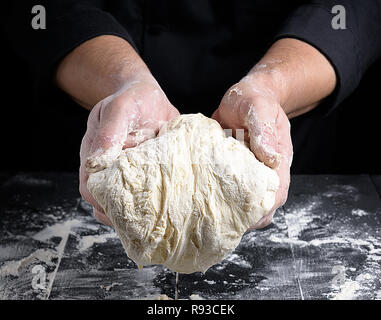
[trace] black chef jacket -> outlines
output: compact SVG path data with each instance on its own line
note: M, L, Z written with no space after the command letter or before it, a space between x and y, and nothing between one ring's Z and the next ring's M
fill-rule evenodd
M33 81L35 96L41 105L53 86L52 81L56 66L63 57L86 40L102 35L116 35L128 41L137 51L146 63L174 106L182 113L192 113L201 112L209 117L216 108L225 91L244 76L264 54L273 42L283 37L297 38L311 44L327 57L336 71L338 82L335 92L322 104L314 110L291 121L294 150L294 161L291 172L320 172L331 166L334 161L335 116L332 111L357 87L365 71L381 55L381 0L301 1L267 0L241 0L233 1L211 0L93 0L53 1L38 1L46 8L47 22L45 30L34 30L31 26L31 9L35 2L27 1L10 4L4 22L4 30L12 48L27 65ZM346 10L346 29L336 30L332 28L332 6L342 4ZM57 100L50 94L47 109L54 109ZM72 125L68 122L63 127L73 131Z

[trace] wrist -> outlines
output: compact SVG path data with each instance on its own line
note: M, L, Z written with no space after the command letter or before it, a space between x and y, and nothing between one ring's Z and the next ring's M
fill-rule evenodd
M114 89L113 94L117 94L117 93L125 91L135 85L144 83L149 85L153 87L160 87L156 80L149 71L148 68L143 68L141 69L135 69L132 73L130 69L128 72L121 71L118 75L114 74L114 77L117 77L117 82L115 86L115 91Z
M288 90L287 81L285 81L285 78L281 71L277 66L276 63L263 63L259 62L241 81L249 84L255 94L270 98L275 101L282 106L286 103L288 95Z
M118 91L127 85L134 82L155 82L155 80L148 68L142 60L136 61L132 61L125 59L121 58L120 62L112 69L114 69L109 75L110 80L114 83L115 91Z
M91 109L96 103L108 96L120 90L126 83L140 79L147 79L152 77L147 67L143 61L128 42L116 36L103 35L89 40L80 45L61 60L56 70L55 77L55 81L58 86L75 100L87 109Z
M248 75L254 85L268 87L287 115L300 114L308 111L312 108L319 104L319 102L333 92L336 85L336 75L333 67L323 54L319 52L316 48L302 41L295 39L289 39L285 38L279 40L272 45L265 55L249 73Z

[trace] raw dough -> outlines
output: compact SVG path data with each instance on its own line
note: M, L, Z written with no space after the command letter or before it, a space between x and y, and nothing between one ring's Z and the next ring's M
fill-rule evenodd
M139 265L162 264L176 272L189 273L199 271L203 272L226 257L238 245L243 234L272 208L279 182L276 172L257 160L252 152L242 143L232 137L227 137L218 122L199 114L180 115L162 127L157 137L146 141L134 148L125 149L111 165L97 172L90 173L87 186L89 190L111 220L128 256Z

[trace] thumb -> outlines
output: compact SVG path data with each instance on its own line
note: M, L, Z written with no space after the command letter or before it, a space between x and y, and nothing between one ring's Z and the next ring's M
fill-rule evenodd
M216 110L215 110L211 117L213 119L220 123L221 123L221 118L219 114L219 109L218 109Z
M123 147L130 147L130 145L125 146L127 140L128 134L134 130L139 120L139 114L137 109L132 106L127 110L118 103L112 102L106 105L104 101L101 101L99 106L95 107L92 112L96 113L99 119L99 123L89 151L89 156L86 161L85 165L87 172L96 172L102 170L110 165L119 155L123 149Z
M269 167L275 169L279 167L281 159L281 155L279 151L279 147L280 133L277 126L278 110L276 110L276 106L270 105L266 106L262 105L259 107L249 106L247 114L247 125L249 133L250 143L250 148L257 158Z
M163 126L165 124L169 121L179 116L179 113L177 109L171 106L167 112L160 116L155 118L155 116L149 115L144 115L141 117L145 119L144 121L142 118L139 124L139 128L137 128L128 133L128 135L124 143L124 148L134 147L138 145L146 140L150 139L155 138Z
M113 225L111 221L106 214L102 211L100 211L95 208L93 208L93 216L100 222L111 227L113 227Z

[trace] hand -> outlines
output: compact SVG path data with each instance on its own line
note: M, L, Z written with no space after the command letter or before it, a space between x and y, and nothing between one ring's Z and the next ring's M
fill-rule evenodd
M80 153L81 162L80 169L80 192L84 200L90 203L93 207L94 215L99 222L112 226L111 222L105 214L103 210L89 192L87 188L88 172L101 170L111 164L118 156L123 149L135 146L147 139L155 137L162 124L178 116L179 112L168 100L166 96L152 76L142 80L131 81L123 86L120 90L97 103L92 110L88 118L87 129L82 141Z
M290 180L290 169L293 153L292 143L290 133L290 123L270 85L262 81L256 81L255 77L249 75L233 86L226 92L218 108L211 117L217 120L223 128L232 129L234 134L234 129L245 129L245 139L249 144L251 150L255 155L257 159L269 167L275 169L280 179L280 185L276 195L275 203L271 211L259 221L251 228L262 228L271 223L275 210L286 202Z

